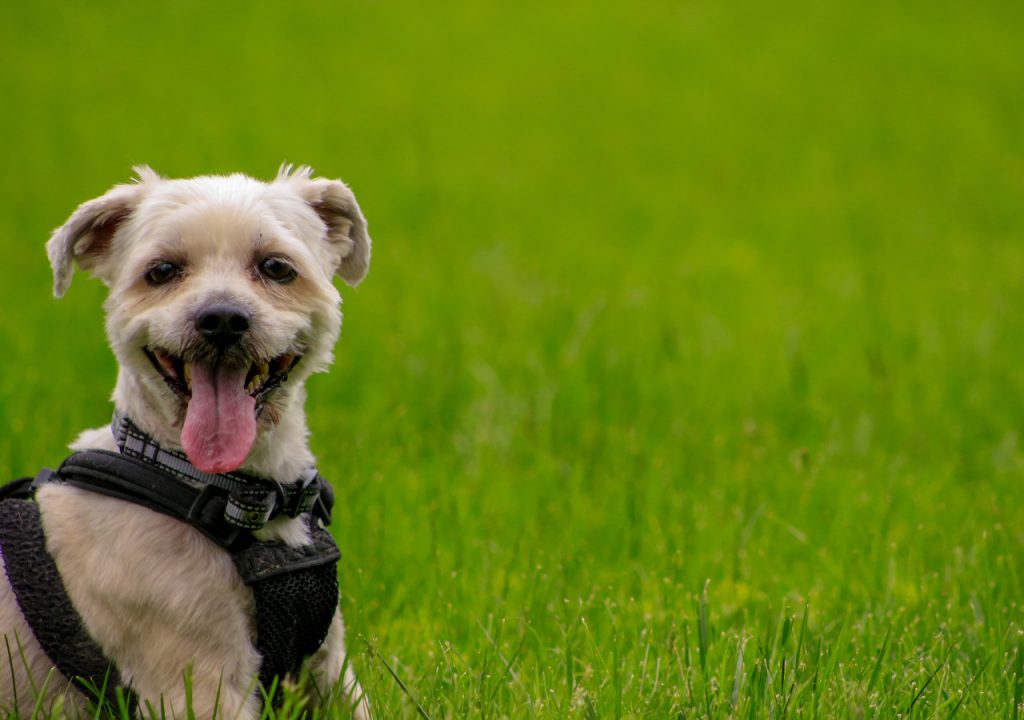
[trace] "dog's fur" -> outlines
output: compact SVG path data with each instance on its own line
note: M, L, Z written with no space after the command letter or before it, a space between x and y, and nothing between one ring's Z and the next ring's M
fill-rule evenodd
M120 368L113 396L116 409L165 446L180 449L188 400L169 386L147 352L156 349L189 361L208 362L218 351L196 329L196 315L215 303L233 303L251 315L251 326L240 343L229 350L245 363L300 353L301 360L260 413L252 446L238 470L288 483L315 461L307 445L304 383L310 374L327 369L341 325L340 296L331 279L336 274L353 286L367 273L371 248L365 220L351 191L342 182L313 177L310 169L284 167L269 184L239 174L168 181L144 166L136 169L138 178L80 206L47 244L58 298L69 288L75 263L108 285L106 332ZM257 718L260 704L252 689L260 661L252 640L253 601L227 554L193 528L139 506L62 485L47 485L36 494L49 544L71 598L90 633L142 701L181 717L185 704L184 674L191 667L193 709L197 717L212 717L217 703L222 717ZM0 673L0 707L29 711L35 702L30 688L41 688L51 667L21 615L5 574L0 572L0 633L5 634L15 657ZM326 641L309 662L320 694L339 681L352 700L355 717L369 718L369 708L345 658L344 626L337 612ZM274 519L258 536L298 545L309 540L302 520ZM111 432L107 426L83 432L71 447L115 450ZM267 257L282 259L295 270L294 280L282 283L261 274L260 263ZM59 694L81 707L83 697L58 675L47 683L47 702ZM169 282L149 283L146 275L160 262L170 262L180 270Z

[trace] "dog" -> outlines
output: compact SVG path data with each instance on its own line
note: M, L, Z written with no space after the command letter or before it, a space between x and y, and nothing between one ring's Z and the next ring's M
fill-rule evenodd
M184 455L199 471L213 475L236 472L289 485L314 465L304 411L306 378L328 368L341 327L340 296L333 277L355 287L368 272L371 247L366 221L351 190L341 181L315 177L310 168L284 165L270 183L241 175L167 179L145 166L135 168L135 179L81 205L47 243L57 298L67 291L76 265L101 280L110 289L104 305L106 333L119 367L112 398L116 410L166 450ZM85 628L143 707L164 708L169 716L183 716L187 701L197 717L256 718L263 702L253 686L262 661L254 642L253 597L227 553L190 524L131 502L62 483L46 483L35 494L49 553ZM30 689L46 694L45 701L85 708L86 694L60 675L35 639L6 574L0 572L0 631L15 655L0 674L0 707L29 713L37 700ZM335 602L325 640L306 662L318 696L340 685L356 719L369 719L371 710L346 658L343 620ZM255 538L301 549L310 539L310 526L301 518L278 516L253 533ZM83 431L71 449L118 451L110 426ZM185 672L191 672L190 702L186 700Z

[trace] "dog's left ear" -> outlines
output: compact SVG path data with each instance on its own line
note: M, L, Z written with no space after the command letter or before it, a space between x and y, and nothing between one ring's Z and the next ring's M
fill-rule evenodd
M341 181L322 178L311 178L312 170L304 166L293 172L288 165L282 167L278 176L279 180L292 183L296 191L313 209L327 227L326 239L338 254L337 274L350 286L357 286L368 272L371 253L371 239L368 233L366 220L351 190Z
M86 202L79 206L67 221L53 232L47 244L47 250L54 276L54 295L59 298L63 296L70 285L76 261L83 270L92 271L109 252L113 236L118 227L138 205L146 189L146 183L160 179L153 171L145 167L137 167L138 182L116 186L102 196Z

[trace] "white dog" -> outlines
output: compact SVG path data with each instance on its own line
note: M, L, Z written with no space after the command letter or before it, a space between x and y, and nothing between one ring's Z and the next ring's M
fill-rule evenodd
M203 474L237 473L277 481L284 492L307 475L314 462L307 443L304 382L312 373L327 370L341 325L340 297L331 279L336 274L354 286L368 271L371 245L364 218L351 191L340 181L312 177L310 169L284 167L269 184L239 174L169 181L145 167L136 168L138 178L80 206L47 243L58 298L68 289L75 263L107 284L106 331L120 368L113 396L116 412L170 453L182 454ZM86 630L141 702L181 717L186 704L184 674L191 668L193 709L197 717L257 718L263 700L253 687L262 659L254 641L254 598L228 553L190 524L139 505L62 482L43 483L35 493L49 552ZM0 670L0 708L30 711L36 700L31 689L44 688L49 701L63 693L67 703L80 707L84 694L52 669L54 664L35 639L6 574L0 572L0 629L15 657ZM320 692L340 681L357 718L369 718L369 707L347 663L341 614L335 609L324 642L307 661ZM310 542L309 516L278 515L253 533L256 539L299 548ZM118 451L110 426L84 431L71 448Z

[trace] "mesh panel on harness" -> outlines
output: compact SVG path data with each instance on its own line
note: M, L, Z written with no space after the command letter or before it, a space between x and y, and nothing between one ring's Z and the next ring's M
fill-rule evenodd
M268 689L274 677L297 674L303 662L323 644L337 608L339 595L336 564L340 555L331 534L310 518L311 544L295 548L276 542L258 543L232 555L243 579L252 590L256 601L256 647L262 657L259 680Z

